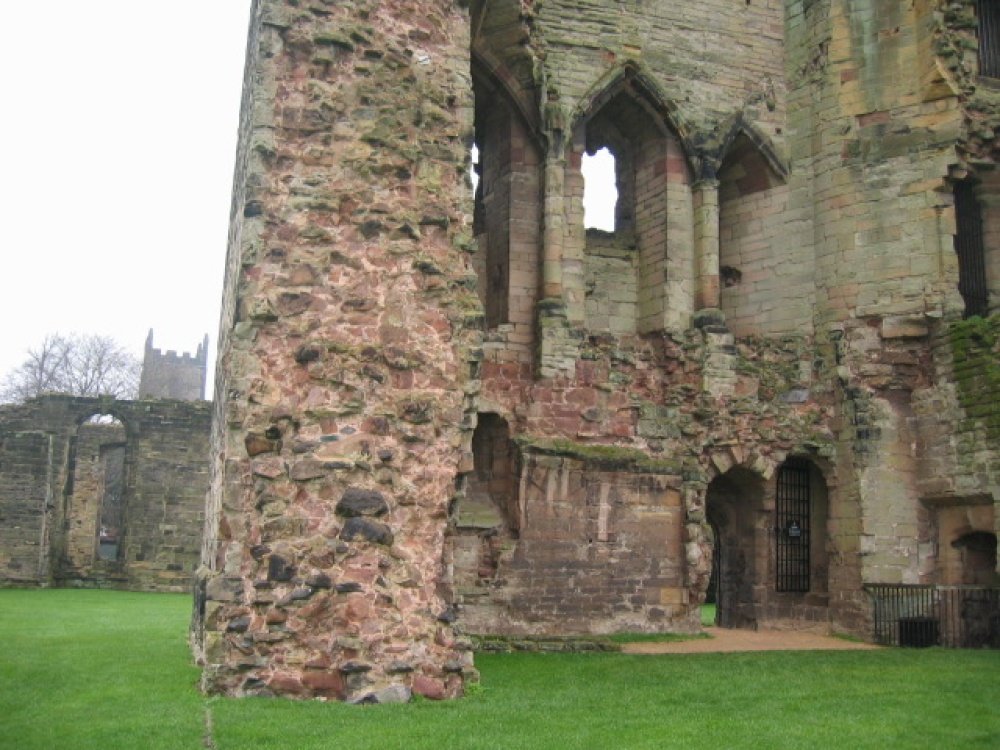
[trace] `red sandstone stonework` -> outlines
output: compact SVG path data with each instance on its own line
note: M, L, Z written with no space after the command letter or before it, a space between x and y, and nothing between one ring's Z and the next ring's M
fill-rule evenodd
M207 690L383 702L456 696L474 672L466 633L529 635L621 632L692 632L711 585L722 626L824 627L870 636L871 600L862 583L941 583L993 579L997 485L997 338L1000 259L983 248L979 289L994 317L964 321L958 280L970 275L952 243L975 234L956 225L953 197L969 201L990 248L1000 236L999 181L986 164L996 141L986 97L976 97L972 4L702 0L699 4L507 0L259 0L254 7L217 382L214 469L194 635ZM606 147L615 155L615 231L585 228L583 155ZM474 138L479 152L475 199L466 185L466 151Z
M475 677L469 645L451 634L442 559L456 467L471 433L463 387L469 375L469 351L477 344L476 303L465 251L468 190L463 168L469 135L468 16L452 2L284 2L265 0L254 5L249 68L256 72L243 109L242 192L237 191L222 358L226 373L220 386L216 484L210 503L198 648L207 690L375 701L394 685L440 699L461 693L463 680Z

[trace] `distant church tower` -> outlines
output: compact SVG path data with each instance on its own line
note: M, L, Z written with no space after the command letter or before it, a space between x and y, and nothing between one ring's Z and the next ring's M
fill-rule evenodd
M174 351L163 352L153 347L154 329L150 329L145 345L142 373L139 390L139 398L166 398L192 401L205 399L205 391L207 368L208 334L206 334L195 355L187 353L178 354Z

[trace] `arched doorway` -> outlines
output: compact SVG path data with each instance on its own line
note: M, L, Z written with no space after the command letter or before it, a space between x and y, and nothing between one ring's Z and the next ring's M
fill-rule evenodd
M1000 603L993 589L1000 581L997 571L997 536L991 532L973 531L963 535L952 544L961 557L962 580L961 601L959 610L962 646L966 648L1000 648Z
M755 603L755 592L766 569L767 527L763 520L764 482L760 476L738 467L716 478L708 486L706 505L708 520L713 532L713 567L712 580L715 586L716 614L715 622L719 627L736 628L754 628L758 618Z
M716 599L716 625L729 628L755 628L768 624L784 627L814 627L828 619L828 591L829 563L827 546L828 490L821 470L809 459L793 457L785 461L769 480L743 468L735 468L711 481L706 494L706 511L713 538L713 571L709 586Z
M962 536L951 545L958 551L961 560L962 584L988 586L997 584L997 536L992 533L981 531L973 531Z
M98 571L113 568L125 559L128 454L126 425L113 413L95 412L83 416L78 420L76 429L70 438L63 494L64 539L59 565L60 575L66 578L89 577Z

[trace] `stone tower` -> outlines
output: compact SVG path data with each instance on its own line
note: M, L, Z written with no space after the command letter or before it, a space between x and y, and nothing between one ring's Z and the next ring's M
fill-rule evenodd
M447 519L474 422L473 403L481 313L468 256L474 246L467 215L471 199L465 169L472 122L467 13L451 0L342 3L323 0L305 5L264 0L253 6L217 386L215 483L209 500L198 651L206 665L205 686L214 691L387 700L413 690L432 697L455 696L473 673L469 645L452 634L453 609L445 567Z
M697 4L555 0L293 2L258 0L253 10L217 384L214 469L195 632L209 690L369 700L454 696L475 673L464 633L551 634L697 630L699 603L714 595L723 627L830 627L871 636L868 584L943 584L995 580L1000 451L1000 255L992 83L999 79L987 4L933 0L705 0ZM605 148L613 159L613 227L587 227L584 163ZM467 181L472 144L478 153L476 194Z
M208 335L199 345L195 354L183 353L179 355L174 351L163 352L153 346L154 329L150 329L145 345L142 371L139 389L139 398L164 398L184 400L204 400L207 373Z

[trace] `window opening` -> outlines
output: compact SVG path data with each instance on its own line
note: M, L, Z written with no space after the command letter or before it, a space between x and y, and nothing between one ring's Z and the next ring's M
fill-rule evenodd
M472 192L474 199L478 199L478 189L481 177L481 168L480 153L478 145L474 143L470 149L470 166L469 175L472 187Z
M959 290L965 303L965 317L984 316L988 313L988 292L985 265L982 218L981 209L975 195L975 188L971 182L958 182L954 187L956 222L956 231L954 246L958 256L959 274Z
M103 487L98 532L98 558L107 561L119 560L122 534L125 454L125 445L110 445L101 447L101 455Z
M109 414L95 414L87 419L83 424L104 424L123 425L123 423L117 418Z
M581 169L584 181L584 191L583 200L585 229L593 228L614 233L616 225L616 211L618 199L616 158L606 146L591 154L585 153L582 158Z
M979 75L994 78L1000 77L1000 0L978 0L976 8L978 23L978 39Z
M810 472L808 462L791 459L780 468L777 479L776 516L776 587L778 592L808 592L810 588Z

